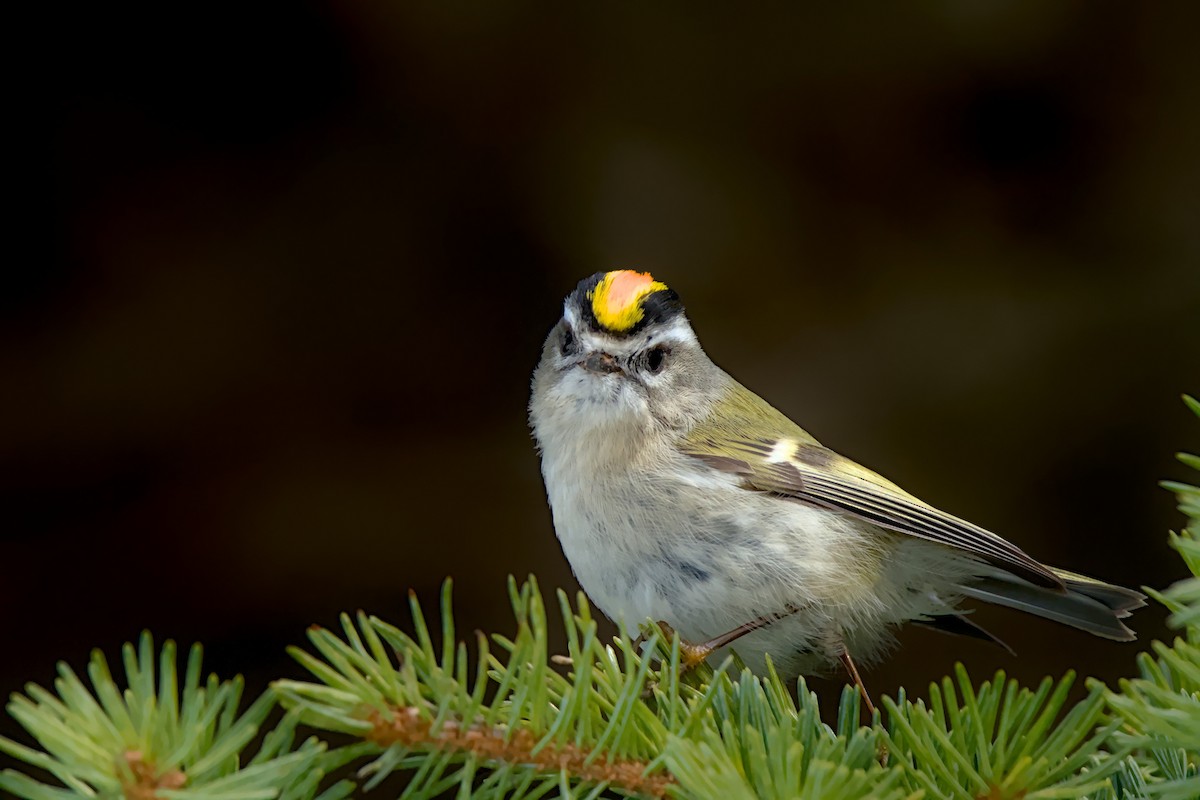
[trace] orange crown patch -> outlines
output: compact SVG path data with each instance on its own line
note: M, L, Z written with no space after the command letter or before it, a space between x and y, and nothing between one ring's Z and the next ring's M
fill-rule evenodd
M629 331L643 318L642 300L648 295L668 288L665 284L654 280L649 273L642 273L631 270L620 270L606 273L596 286L587 295L591 301L593 313L597 321L603 328L617 333Z

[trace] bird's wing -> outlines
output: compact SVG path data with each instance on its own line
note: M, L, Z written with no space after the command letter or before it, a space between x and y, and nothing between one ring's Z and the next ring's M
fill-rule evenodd
M739 475L747 489L768 492L833 510L844 512L886 529L951 546L976 555L1039 586L1063 589L1063 580L1014 545L991 532L939 510L909 494L881 476L820 445L816 440L755 395L751 401L739 399L732 418L726 416L724 427L700 426L681 444L683 452L718 470ZM755 414L748 414L750 403L762 403ZM754 427L767 434L757 436Z

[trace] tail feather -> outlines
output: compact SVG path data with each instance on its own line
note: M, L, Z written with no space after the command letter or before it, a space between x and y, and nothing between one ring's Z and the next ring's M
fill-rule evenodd
M1128 617L1132 610L1146 606L1146 596L1141 592L1110 584L1079 574L1056 568L1051 568L1052 572L1062 579L1069 591L1073 591L1091 598L1107 606L1120 618Z
M1064 586L1062 590L1038 586L1010 573L998 570L989 573L973 583L959 586L963 596L1023 611L1083 630L1098 636L1119 641L1133 641L1137 635L1121 622L1132 610L1145 605L1145 597L1141 593L1055 568L1054 573L1063 580Z
M944 633L978 639L994 644L1015 656L1016 652L1005 642L982 626L971 620L967 614L950 612L932 616L927 619L919 619L913 621L928 628Z

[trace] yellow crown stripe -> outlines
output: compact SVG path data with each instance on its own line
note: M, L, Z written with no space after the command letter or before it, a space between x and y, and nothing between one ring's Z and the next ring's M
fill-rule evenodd
M620 270L607 273L589 294L595 318L602 327L613 332L626 332L633 328L644 316L642 301L649 294L667 289L666 285L653 279L649 273L641 273L631 270Z

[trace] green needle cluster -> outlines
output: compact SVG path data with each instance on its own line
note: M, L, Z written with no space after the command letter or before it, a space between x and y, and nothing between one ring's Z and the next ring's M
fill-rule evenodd
M274 692L267 692L239 713L243 685L240 678L221 682L215 675L201 681L201 647L191 647L182 683L177 673L175 644L168 641L156 655L150 634L143 634L137 647L126 643L123 650L126 689L119 688L101 651L95 651L87 669L91 690L69 666L60 662L53 692L31 683L11 700L7 710L40 743L40 750L0 737L0 750L52 775L62 786L52 786L10 769L0 774L0 789L30 800L59 800L84 797L189 800L311 800L336 800L349 794L354 787L347 782L317 793L326 768L336 763L316 736L296 745L297 715L287 715L264 737L256 752L246 752L277 703Z

